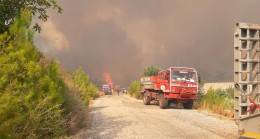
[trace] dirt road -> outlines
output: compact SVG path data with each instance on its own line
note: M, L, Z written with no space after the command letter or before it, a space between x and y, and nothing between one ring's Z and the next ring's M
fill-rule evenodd
M90 127L87 131L85 138L102 139L173 139L192 139L190 138L199 139L211 139L215 138L219 139L224 138L232 139L238 138L237 133L237 127L234 121L226 119L222 119L216 116L214 116L194 110L176 109L178 108L171 107L168 109L161 109L155 105L143 105L142 101L131 98L125 95L106 95L95 100L93 104L90 118L89 123Z

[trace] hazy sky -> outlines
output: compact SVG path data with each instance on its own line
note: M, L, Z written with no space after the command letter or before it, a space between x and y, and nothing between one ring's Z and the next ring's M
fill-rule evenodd
M110 73L114 84L118 84L122 86L129 84L131 80L139 80L139 75L144 67L151 64L158 66L164 69L174 66L185 66L197 68L203 78L209 82L216 81L233 81L233 37L234 27L236 22L246 22L260 24L260 0L80 0L74 1L64 0L60 0L60 4L64 10L62 14L57 14L51 9L49 13L50 17L48 21L42 24L42 33L35 36L37 43L41 51L49 57L60 60L62 65L71 72L80 66L89 74L92 80L96 81L101 79L104 72Z

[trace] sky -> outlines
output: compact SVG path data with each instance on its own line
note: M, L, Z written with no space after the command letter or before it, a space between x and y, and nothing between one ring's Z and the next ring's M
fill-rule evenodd
M64 0L60 0L59 4L64 10L62 14L57 14L51 8L48 12L50 17L47 22L41 23L42 29L41 33L36 35L36 43L40 51L44 53L47 57L59 60L62 66L71 72L81 66L94 83L103 80L103 73L109 73L115 85L128 86L132 80L139 80L140 74L144 67L152 64L161 68L166 69L172 66L193 67L197 69L203 80L207 82L218 82L233 81L233 38L235 23L242 22L260 24L260 0L155 0L80 0L74 1Z

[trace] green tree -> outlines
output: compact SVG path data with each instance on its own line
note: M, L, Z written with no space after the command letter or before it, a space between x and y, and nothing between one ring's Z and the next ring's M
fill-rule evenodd
M0 136L5 136L13 138L53 138L63 136L66 132L66 118L64 118L62 106L63 100L64 85L59 77L58 64L54 61L49 61L40 54L33 43L33 32L29 29L32 13L28 10L21 10L21 16L14 18L14 22L9 28L9 32L0 35L0 54L1 52L0 61Z
M93 85L93 84L89 82L89 76L83 71L82 67L79 67L73 74L72 72L72 77L74 84L78 91L78 94L76 95L80 96L78 97L86 103L84 104L88 104L90 99L92 98L96 98L98 95L98 88Z
M156 76L161 69L160 68L153 65L151 65L146 67L145 67L142 72L141 75L142 76Z
M128 89L128 91L130 95L135 97L136 98L140 99L141 98L140 87L141 89L140 82L136 81L132 81Z
M8 28L14 21L15 17L20 15L22 9L25 8L30 9L33 16L35 16L43 21L47 21L48 17L46 9L51 7L57 11L59 13L63 12L62 11L62 8L57 4L57 0L1 0L0 3L0 33L4 33L3 32L8 30ZM34 26L34 28L36 31L40 31L41 30L40 26L36 23Z

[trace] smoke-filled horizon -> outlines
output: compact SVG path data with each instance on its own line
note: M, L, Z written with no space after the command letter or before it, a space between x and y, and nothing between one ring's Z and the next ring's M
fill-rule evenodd
M196 0L109 0L79 0L77 1L59 1L64 10L62 14L57 14L53 12L49 12L50 17L48 21L42 24L42 33L36 36L36 42L42 52L48 56L60 60L62 65L69 70L73 71L81 65L93 81L103 80L103 73L109 73L115 85L127 86L133 80L138 80L141 72L144 67L152 64L163 69L169 68L171 66L184 66L196 68L204 79L208 82L219 81L233 81L233 34L235 23L240 22L246 22L260 24L259 9L260 0Z

